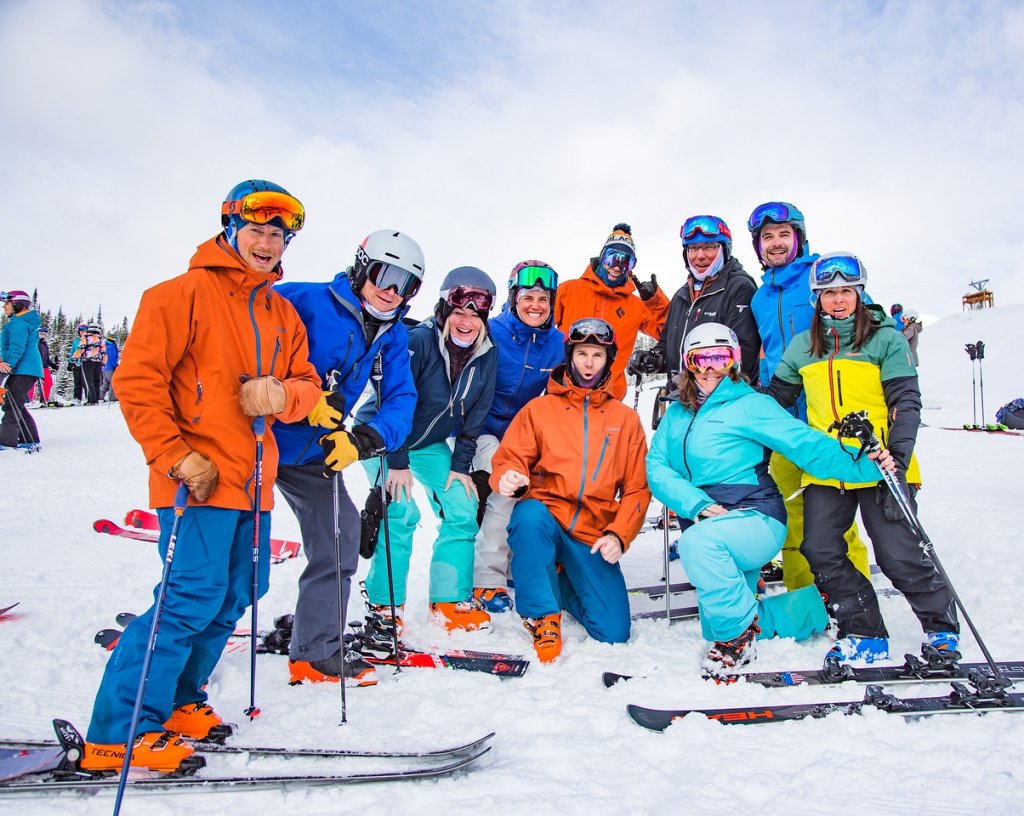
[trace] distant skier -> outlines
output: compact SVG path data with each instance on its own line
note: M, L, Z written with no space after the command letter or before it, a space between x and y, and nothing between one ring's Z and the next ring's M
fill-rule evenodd
M38 346L43 368L43 377L40 382L41 388L42 403L47 405L50 401L50 396L53 384L53 379L52 372L57 371L59 365L51 358L48 340L49 330L45 327L40 327L38 331Z
M106 349L101 326L97 323L90 323L87 328L86 336L79 346L82 375L85 386L86 405L95 405L99 403L101 386L103 381L103 369L106 362Z
M564 334L553 326L553 303L558 285L558 276L550 266L540 261L524 261L513 268L508 281L508 298L500 314L489 322L491 338L498 348L498 368L495 393L482 435L478 440L473 476L480 495L480 530L475 539L474 598L489 614L511 610L512 602L507 591L507 575L511 554L507 541L507 528L515 500L492 492L489 483L491 459L511 421L526 403L543 393L551 372L564 358Z
M655 274L648 282L636 282L633 273L637 258L630 225L619 222L606 240L599 255L593 258L580 278L561 282L555 299L554 322L563 333L576 321L588 317L597 317L609 323L613 328L622 354L617 356L610 374L612 391L616 399L622 399L627 391L625 369L638 333L642 332L656 340L660 338L669 308L669 300L658 286Z
M894 321L896 330L902 332L905 326L904 317L903 319L904 312L903 305L896 303L890 307L890 314Z
M532 637L539 661L550 664L562 653L561 612L566 609L597 641L621 644L629 638L631 622L628 595L619 560L640 531L650 499L644 468L646 437L637 414L613 397L611 379L617 347L614 331L607 321L586 317L570 325L564 347L564 361L551 373L546 394L530 401L513 419L492 459L491 487L502 496L519 499L511 515L508 533L517 609Z
M8 319L0 333L0 378L5 378L6 393L3 404L3 417L0 421L0 447L16 447L19 443L34 444L39 442L39 435L34 420L25 406L37 379L43 377L43 368L36 338L39 326L39 314L32 306L30 295L20 290L0 293L4 314Z
M703 323L716 322L729 326L737 334L742 350L742 371L748 378L756 381L761 340L750 306L757 285L732 254L731 231L722 219L708 214L687 218L680 230L684 265L687 272L686 282L674 293L660 340L652 349L635 351L629 361L628 373L645 375L669 372L671 376L683 368L682 341L694 327Z
M775 201L763 204L755 208L748 220L753 246L763 269L762 284L751 299L751 310L757 323L763 351L760 374L761 384L767 386L775 372L786 349L795 336L810 328L814 313L808 276L812 264L819 256L810 252L804 216L793 204ZM773 451L769 470L785 500L788 519L786 540L782 548L783 575L786 587L791 590L811 585L815 577L799 549L804 537L803 513L802 470L780 453ZM870 562L866 546L859 536L855 521L845 534L850 560L865 577L870 576ZM805 400L802 395L789 412L806 422L807 416Z
M723 679L755 658L755 639L778 636L802 639L825 629L829 620L818 591L812 586L759 599L755 595L762 565L777 554L786 536L786 513L782 496L766 468L768 450L778 450L822 479L831 476L856 481L878 477L878 467L866 458L856 460L834 441L787 414L769 397L756 393L741 376L740 343L732 329L714 322L698 325L683 340L684 369L678 374L678 400L669 407L654 436L647 460L647 472L653 494L681 519L680 560L696 590L703 636L713 643L701 665L706 676ZM892 466L887 453L881 462Z
M101 385L99 398L110 402L117 401L112 385L112 378L119 364L119 351L116 334L107 333L105 337L105 345L106 357L102 371L103 380Z
M797 336L787 349L768 390L785 407L793 406L802 390L807 394L808 421L811 427L831 433L831 425L851 411L865 411L883 445L889 448L896 463L896 473L914 509L921 476L913 451L920 419L921 401L917 375L907 343L880 306L863 304L862 296L867 277L863 264L851 253L834 253L820 257L812 266L808 280L817 300L810 330ZM800 550L814 571L816 587L828 598L828 607L838 622L838 638L829 654L843 660L873 662L888 659L888 634L871 581L849 562L844 534L859 509L880 569L906 597L926 633L927 642L938 649L957 650L959 631L951 590L925 554L886 485L875 478L828 480L805 473L801 481L804 488L804 540Z
M490 338L486 319L497 293L492 279L479 268L468 266L451 270L442 283L433 317L409 330L408 355L417 397L410 433L401 445L388 453L384 477L376 459L362 463L374 485L382 477L393 500L387 507L398 631L401 635L409 563L415 534L421 515L412 493L415 481L423 486L434 514L440 519L429 569L429 606L432 619L450 629L480 629L489 622L489 614L473 602L474 537L477 531L478 494L470 474L477 443L493 401L499 353ZM386 547L376 547L365 583L371 618L391 618ZM375 400L367 399L355 416L359 423L372 423L377 414ZM454 437L453 449L447 442Z
M340 524L342 593L347 610L352 575L358 568L360 540L360 514L350 497L343 477L345 469L354 462L400 446L410 432L417 398L410 370L409 335L402 320L421 285L425 266L421 248L409 235L393 230L378 230L370 233L356 249L354 263L327 283L284 283L274 289L291 302L308 329L310 359L321 377L321 399L305 422L279 425L275 430L281 454L277 485L299 521L307 564L301 575L289 651L290 682L337 682L343 675L349 685L375 685L376 671L354 650L346 650L343 665L340 640L335 522ZM353 425L350 432L343 425L368 385L376 358L381 359L381 408L369 423ZM335 518L334 479L338 480L340 518Z
M901 332L907 340L912 354L915 367L920 365L918 352L919 336L923 330L917 310L911 309L905 309L902 314L904 325Z
M135 741L131 764L172 772L194 751L179 735L203 740L222 720L207 703L207 683L239 618L253 601L254 465L253 417L266 415L259 551L259 594L268 589L270 521L278 453L272 427L276 419L295 422L308 414L320 398L320 380L308 359L306 332L294 308L271 287L281 278L280 257L305 218L301 203L276 184L251 179L234 186L221 206L223 232L199 246L185 274L149 288L143 295L132 332L113 380L129 430L141 446L149 467L150 504L160 515L160 557L165 558L173 517L173 499L180 479L189 488L189 505L182 518L170 578ZM89 770L121 770L154 611L154 607L128 624L109 660L94 705L82 766Z

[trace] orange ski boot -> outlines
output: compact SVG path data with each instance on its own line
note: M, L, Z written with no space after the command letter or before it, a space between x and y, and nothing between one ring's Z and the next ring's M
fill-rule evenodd
M222 742L234 733L232 726L224 724L222 718L216 714L210 705L205 702L187 704L178 708L173 712L171 717L164 725L166 729L192 739L211 742Z
M339 682L343 671L348 687L362 687L375 685L377 681L375 668L353 649L347 649L343 668L340 650L326 660L314 661L288 660L291 674L290 685L298 685L305 681L316 683L323 682Z
M487 628L490 621L490 614L478 606L471 598L470 600L455 602L439 602L430 604L430 609L436 620L442 623L448 631L460 629L465 630L475 630Z
M142 734L135 739L131 761L131 767L141 767L164 773L190 774L206 764L203 756L193 756L194 748L171 731L155 731ZM126 751L126 744L98 744L86 742L84 756L79 767L89 771L120 771L123 765Z
M560 630L561 622L561 613L556 613L536 619L523 618L524 626L532 635L535 650L541 663L552 663L560 656L562 645Z

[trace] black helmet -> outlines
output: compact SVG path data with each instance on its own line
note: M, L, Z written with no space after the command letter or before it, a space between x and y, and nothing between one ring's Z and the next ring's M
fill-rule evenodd
M573 383L581 387L599 388L606 382L610 375L612 365L617 355L617 345L613 327L604 320L593 316L575 321L570 327L564 345L566 370ZM603 346L607 352L607 360L603 371L591 382L584 381L575 367L573 361L573 353L575 346L586 344Z

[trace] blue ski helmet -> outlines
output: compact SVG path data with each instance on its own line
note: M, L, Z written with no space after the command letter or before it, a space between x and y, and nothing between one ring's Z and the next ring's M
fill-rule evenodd
M284 244L286 248L293 236L304 224L305 215L303 205L280 185L262 179L249 179L236 184L226 196L222 205L221 223L229 244L237 251L237 233L247 223L263 224L268 223L278 226L284 230Z
M760 238L761 230L765 223L790 224L797 236L797 244L794 258L799 257L805 249L807 240L805 221L801 211L793 205L785 202L773 201L760 205L754 209L748 220L748 225L756 255L761 263L762 267L766 265L761 255L760 246Z

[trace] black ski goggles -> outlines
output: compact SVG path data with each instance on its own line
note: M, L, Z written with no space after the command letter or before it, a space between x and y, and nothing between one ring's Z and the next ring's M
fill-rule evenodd
M615 347L614 331L610 324L598 318L584 318L572 324L569 330L568 339L571 344L578 344L591 343L607 347Z

